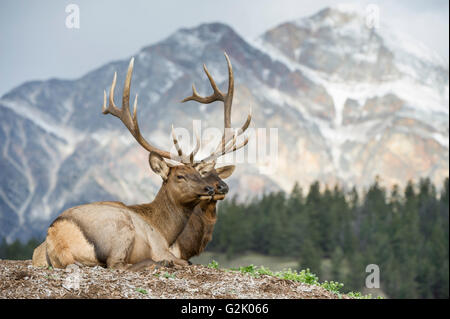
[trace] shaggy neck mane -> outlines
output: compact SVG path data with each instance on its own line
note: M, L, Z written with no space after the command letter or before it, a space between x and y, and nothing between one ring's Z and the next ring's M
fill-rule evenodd
M194 256L199 255L205 248L207 244L211 241L214 228L216 221L216 209L217 201L205 201L198 205L189 219L186 226L178 238L177 243L180 250L181 258L187 260Z

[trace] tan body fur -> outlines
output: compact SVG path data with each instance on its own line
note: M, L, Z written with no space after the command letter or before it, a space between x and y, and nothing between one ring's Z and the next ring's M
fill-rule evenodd
M184 260L188 260L194 256L201 254L204 250L206 246L211 240L215 224L217 220L216 209L217 201L201 202L195 209L183 231L174 244L170 246L169 251L176 257ZM34 266L49 266L46 253L46 240L34 250L32 261ZM139 260L136 258L132 258L129 263L134 263ZM148 256L153 260L161 260L154 256ZM134 250L139 251L138 245L136 245Z
M204 195L204 188L209 187L196 170L187 166L180 166L159 170L152 164L152 168L163 176L164 182L154 201L148 204L128 206L118 202L101 202L78 206L64 211L52 224L48 230L45 242L38 247L33 255L33 264L37 266L50 263L53 267L63 268L74 263L90 266L99 265L115 268L124 268L128 264L135 264L148 259L154 261L170 261L180 265L187 265L186 261L176 257L168 249L183 230L196 205L200 203L200 195ZM159 164L164 165L162 160Z
M33 252L32 259L32 263L34 266L41 267L48 267L49 265L47 261L46 254L46 243L45 241L39 245Z

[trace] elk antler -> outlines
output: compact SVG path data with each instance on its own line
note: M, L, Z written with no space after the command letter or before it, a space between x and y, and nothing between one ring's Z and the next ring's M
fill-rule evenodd
M231 128L231 111L234 92L234 79L233 72L230 60L225 51L224 54L227 61L229 79L228 86L228 90L226 94L220 91L204 63L203 67L214 93L209 96L205 97L200 96L197 91L193 83L192 88L193 94L180 102L195 101L204 104L209 104L216 101L222 101L224 104L224 132L221 141L213 153L212 153L200 162L214 161L219 157L231 152L233 152L245 146L248 142L248 136L241 145L236 145L236 138L240 135L249 127L251 120L251 110L243 126L233 134L226 130Z
M117 77L117 73L115 72L110 90L109 99L109 105L106 106L107 95L105 90L104 93L104 101L102 110L103 114L111 114L120 119L140 145L145 149L150 152L156 153L162 157L180 162L181 163L193 163L193 157L198 150L200 145L198 136L196 133L197 140L197 144L195 148L189 156L183 156L181 149L178 144L178 141L173 132L173 126L172 129L173 140L178 153L178 155L159 149L153 146L144 139L141 134L140 131L137 118L137 101L138 95L135 96L133 111L133 115L131 115L129 107L129 102L131 81L134 63L134 57L130 61L125 81L122 99L122 108L117 107L114 102L114 91Z

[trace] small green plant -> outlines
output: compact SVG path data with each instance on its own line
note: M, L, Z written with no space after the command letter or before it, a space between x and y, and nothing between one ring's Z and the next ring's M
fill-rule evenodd
M136 291L143 294L148 294L147 290L146 290L142 288L136 288Z
M175 274L171 274L167 272L166 271L163 275L164 278L172 278L172 279L176 278L176 275Z
M345 285L342 283L332 281L328 282L329 281L324 281L320 286L327 290L336 294L340 294L339 290Z
M219 267L219 263L217 261L213 260L208 264L208 268L214 269L218 269Z
M318 276L311 272L309 268L304 269L299 272L295 270L289 269L277 272L274 272L263 266L259 267L252 264L248 266L243 266L236 268L224 269L224 271L234 271L249 275L256 277L263 275L273 276L281 279L290 280L321 287L335 294L340 298L342 298L342 294L340 291L345 284L333 281L325 281L320 283ZM373 299L372 295L363 295L359 292L351 292L347 294L350 298L363 299ZM218 263L214 260L207 266L210 268L218 269Z
M251 265L243 267L240 267L236 270L244 274L248 274L255 277L259 277L259 275L258 268L252 264Z
M258 268L258 273L261 275L265 275L274 276L274 274L270 269L266 268L263 266L262 266Z
M278 277L284 279L291 280L308 284L315 285L319 285L319 279L315 274L311 273L309 268L305 269L307 270L302 270L299 272L290 269L274 274Z
M359 299L373 299L373 296L370 294L364 295L363 296L361 292L352 292L354 291L347 293L348 296L352 298ZM383 297L379 296L375 299L384 299Z

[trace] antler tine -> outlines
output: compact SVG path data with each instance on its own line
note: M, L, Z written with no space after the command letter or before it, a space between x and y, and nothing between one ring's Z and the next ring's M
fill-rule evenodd
M246 131L249 126L251 122L252 116L252 110L250 107L249 113L246 120L241 128L239 128L237 132L237 136L239 136ZM228 144L232 137L232 135L230 135L226 136L226 132L224 132L221 143L218 145L215 151L216 152L221 149L222 149Z
M178 156L181 157L183 156L183 153L181 147L179 146L178 139L177 139L175 134L173 124L172 126L172 136L173 142L175 146L175 147L177 150Z
M122 109L125 114L130 114L129 105L129 99L130 93L131 81L134 65L134 57L132 57L130 61L127 73L123 90L122 103Z
M208 77L211 85L213 89L213 93L209 96L205 97L200 96L197 91L195 87L195 84L192 85L192 91L193 91L192 95L186 98L181 101L183 103L189 101L196 101L203 104L209 104L216 101L224 101L224 94L218 89L216 84L212 77L211 76L206 66L207 65L203 65L204 70Z
M133 109L133 114L132 118L134 123L135 123L135 127L136 127L138 131L139 129L137 118L137 107L138 93L137 95L136 93L135 98Z
M222 138L222 142L216 149L213 154L209 157L207 158L214 158L214 160L219 157L228 153L236 151L245 146L248 144L249 138L247 135L245 139L240 145L236 146L235 144L236 142L236 138L245 132L249 126L251 122L252 116L252 110L250 107L249 113L245 122L242 127L237 130L234 135L230 135L228 136L232 136L233 141L229 144L231 137L225 138L225 132ZM218 153L221 149L222 153ZM220 154L217 156L215 155Z
M217 101L222 101L224 104L224 132L221 141L213 153L201 161L202 162L208 160L215 159L231 151L234 151L246 145L248 141L238 146L235 145L237 136L241 135L249 127L251 120L251 110L243 126L234 134L228 134L227 129L231 129L231 115L232 103L234 92L234 78L232 66L229 57L225 51L224 53L227 63L229 80L227 93L225 94L220 91L205 64L202 65L211 85L213 92L211 95L204 97L200 96L196 90L195 85L192 85L192 95L182 100L182 102L191 101L196 101L203 104L208 104ZM230 143L231 139L234 142Z
M183 156L183 153L175 133L173 125L172 126L172 138L178 154L178 160L183 163L194 163L194 158L198 151L199 151L201 143L200 142L200 138L197 131L194 128L194 134L196 138L196 144L194 148L191 153L187 156Z
M236 144L236 138L233 139L232 143L229 144L229 146L227 146L226 150L223 151L219 154L218 154L216 158L226 154L234 152L247 145L249 141L249 137L247 135L245 139L241 144L237 145ZM238 134L236 134L236 136L237 138Z
M113 116L118 117L127 128L139 144L145 149L150 152L154 152L164 158L178 160L179 157L169 152L157 148L148 143L141 135L137 118L137 105L138 95L136 94L134 102L133 113L131 116L129 106L130 91L132 75L134 64L134 58L132 58L129 64L125 81L123 90L122 103L122 108L117 107L114 102L114 93L117 77L117 73L115 72L110 90L109 99L109 105L106 107L106 91L104 91L104 101L102 110L103 114L112 114Z
M198 152L200 148L200 138L197 131L194 128L194 133L196 137L196 144L195 148L194 148L189 156L190 163L194 163L194 158L195 156Z
M220 90L217 86L208 69L207 68L206 64L203 64L203 68L209 80L210 84L213 89L213 94L210 96L208 97L212 100L209 103L216 101L225 101L223 100L227 98L226 97Z
M228 115L225 117L230 118L229 113L231 112L231 108L232 100L234 92L234 81L231 63L227 54L224 51L224 54L227 60L229 75L229 84L227 94L221 92L210 73L206 65L203 63L203 68L209 80L211 86L213 90L213 94L209 96L205 97L200 96L197 91L194 84L192 86L192 95L186 98L181 101L183 103L189 101L196 101L203 104L209 104L216 101L221 101L225 103L225 108ZM230 126L231 126L230 120L229 122Z
M104 90L104 98L103 113L107 114L109 113L119 118L128 129L133 136L138 140L140 138L140 134L139 127L137 123L136 113L137 105L137 95L136 95L134 104L133 117L131 116L129 108L129 102L130 88L132 73L134 65L134 57L130 61L124 86L123 92L122 105L121 109L116 106L114 100L114 92L116 84L117 78L117 72L115 72L110 90L109 100L109 104L106 109L106 93ZM146 148L143 144L144 148Z
M105 114L111 113L115 116L119 116L120 112L120 111L115 104L113 98L115 86L116 84L117 74L115 71L113 78L112 84L111 85L109 99L109 103L107 107L106 104L106 92L104 89L104 102L102 110L102 113Z
M200 161L203 162L214 161L218 158L226 154L234 152L247 145L249 141L249 137L247 135L244 141L240 144L236 146L236 139L239 134L236 132L237 133L233 134L233 138L232 142L228 144L225 148L220 151L220 149L214 152L206 158Z
M249 137L247 136L243 142L241 144L237 146L235 145L231 151L232 152L233 152L240 149L241 148L247 145L249 141Z
M202 160L202 162L206 162L209 161L214 160L230 151L230 150L234 145L236 141L237 135L235 131L232 135L232 143L229 143L222 148L216 148L216 150L207 157L206 158Z
M228 90L226 98L224 101L224 122L225 128L227 128L231 127L231 112L232 102L234 94L234 79L232 67L230 60L226 52L224 52L225 57L227 61L229 80L228 86Z
M239 135L246 131L249 126L251 122L252 116L252 109L250 106L249 113L245 122L241 128L239 130Z

